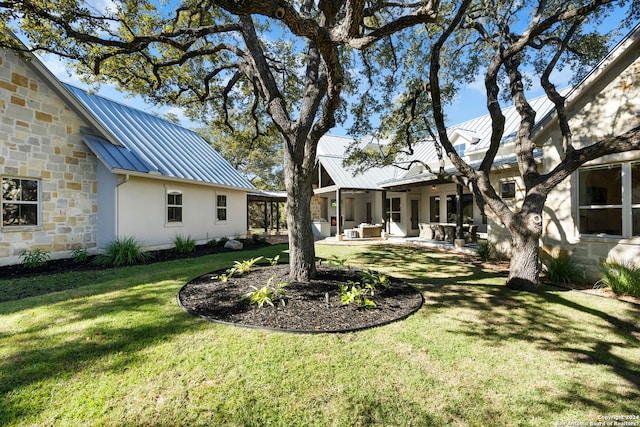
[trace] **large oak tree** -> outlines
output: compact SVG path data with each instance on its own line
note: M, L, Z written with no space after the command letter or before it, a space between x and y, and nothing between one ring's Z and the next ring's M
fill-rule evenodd
M391 122L398 124L398 138L411 142L423 134L432 136L461 173L457 178L472 188L480 204L497 214L514 237L514 255L509 284L518 288L534 289L537 283L537 247L541 229L538 221L548 191L586 161L610 153L639 148L636 132L583 149L572 149L570 132L566 132L566 158L555 170L541 176L533 159L531 135L535 114L526 100L522 67L532 49L544 53L534 61L543 72L543 85L562 116L564 100L549 82L547 70L552 70L564 54L581 52L573 41L582 23L610 5L628 3L610 0L576 1L508 1L488 0L456 2L421 1L309 0L185 0L163 3L125 0L113 2L111 10L97 10L78 0L0 1L0 24L28 37L29 49L55 53L74 61L80 70L100 81L116 82L124 91L142 94L152 100L177 104L205 118L211 114L228 122L235 111L257 117L267 113L283 140L292 280L308 280L316 272L310 209L317 143L344 113L344 92L360 89L346 70L363 66L370 82L381 76L392 88L376 97L364 92L368 112L376 113L385 106L376 106L377 101L401 106ZM493 121L492 145L480 167L473 168L458 157L446 133L443 105L467 78L482 69L484 63L487 106ZM498 97L501 78L506 81L523 120L517 136L518 165L526 186L526 197L520 212L511 212L490 184L489 175L505 125ZM395 97L398 88L406 89L404 96ZM5 35L1 42L10 45L12 37Z
M210 113L226 121L233 112L242 112L257 117L262 113L268 114L284 142L284 162L290 253L290 272L292 279L306 281L315 274L315 256L310 209L316 152L319 139L335 125L337 112L341 106L341 93L350 80L344 69L350 60L350 51L370 45L401 29L434 21L436 5L430 1L410 3L396 2L366 2L362 0L285 0L183 0L164 2L122 0L111 3L111 9L97 10L83 0L23 1L0 1L0 25L25 36L29 41L29 50L51 52L73 61L81 73L94 76L94 80L114 82L124 91L141 94L152 100L176 104L206 117ZM11 35L4 34L2 44L12 44Z

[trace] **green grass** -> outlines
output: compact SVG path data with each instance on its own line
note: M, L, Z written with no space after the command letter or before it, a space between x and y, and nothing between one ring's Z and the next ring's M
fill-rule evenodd
M224 326L206 322L183 312L176 303L176 293L187 280L211 270L230 267L234 261L259 256L272 257L285 249L281 246L255 251L211 256L97 272L70 273L78 288L0 303L0 425L40 426L49 425L268 426L436 425L485 426L508 425L553 425L557 422L593 423L608 415L639 415L640 389L640 307L631 304L572 291L548 290L535 294L512 291L503 286L505 278L450 254L386 246L317 246L318 255L329 259L333 255L347 258L350 264L376 268L411 281L425 296L425 307L408 319L381 327L349 334L298 335ZM29 279L0 280L2 290L9 281L29 286Z

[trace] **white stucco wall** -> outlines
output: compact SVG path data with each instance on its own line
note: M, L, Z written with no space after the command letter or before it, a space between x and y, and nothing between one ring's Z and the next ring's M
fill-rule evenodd
M246 193L242 191L178 182L174 182L130 176L128 180L117 188L117 234L119 238L134 237L146 247L169 247L176 235L188 236L200 243L223 237L245 237L247 230ZM167 223L167 194L169 190L182 192L182 223ZM227 195L227 221L216 221L216 195ZM133 205L137 208L128 208Z

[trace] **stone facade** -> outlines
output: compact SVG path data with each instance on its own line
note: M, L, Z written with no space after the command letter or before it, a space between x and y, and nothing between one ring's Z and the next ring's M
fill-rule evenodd
M70 251L78 247L90 249L96 247L97 225L97 188L96 175L97 159L81 140L79 129L86 124L55 91L50 84L37 73L32 64L6 51L0 51L0 177L5 178L16 178L38 181L38 225L8 225L3 222L0 237L0 265L15 264L23 250L39 248L50 253L51 258L67 257Z

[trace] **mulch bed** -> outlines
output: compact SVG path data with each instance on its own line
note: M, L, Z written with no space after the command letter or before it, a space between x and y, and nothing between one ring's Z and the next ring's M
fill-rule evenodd
M368 328L385 324L405 318L418 310L423 305L423 297L415 288L395 278L391 278L391 285L381 290L370 297L378 306L371 309L360 308L356 303L342 306L339 285L361 280L361 270L332 266L319 265L317 277L309 283L290 282L288 277L289 265L259 266L243 276L234 276L224 283L216 277L225 271L208 273L187 283L178 293L178 302L188 312L211 321L249 327L308 333L321 332L344 332ZM243 296L265 285L273 276L272 283L289 282L285 289L286 295L286 305L264 306L260 308L250 304Z
M80 263L71 258L64 259L50 260L42 267L28 268L21 264L5 266L0 267L0 278L22 277L64 272L71 271L100 270L108 268L112 268L112 266L98 264L94 262L96 256L90 256L87 262ZM224 248L223 244L215 245L205 244L196 246L194 251L189 253L179 253L172 249L168 249L152 251L148 251L149 258L135 264L148 264L186 258L198 257L213 254L229 252L235 252L232 249ZM250 250L270 246L269 242L256 242L249 240L240 239L244 246L242 250Z

